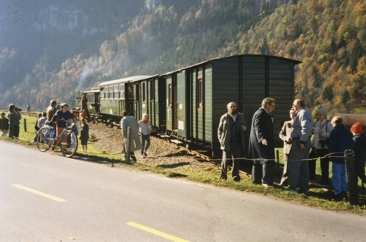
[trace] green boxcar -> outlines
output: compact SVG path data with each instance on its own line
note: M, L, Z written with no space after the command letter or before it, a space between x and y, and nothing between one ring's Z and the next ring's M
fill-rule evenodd
M167 102L166 107L166 121L168 131L187 141L199 143L210 146L214 154L219 154L219 146L217 138L217 129L220 116L226 112L226 104L231 101L235 101L239 104L240 110L244 113L249 129L252 116L259 106L263 98L269 96L276 98L277 102L277 110L274 114L275 120L275 137L279 130L281 124L288 119L288 110L293 99L294 77L294 66L300 62L280 57L259 55L239 55L229 57L213 59L194 65L163 75L165 82L166 98Z

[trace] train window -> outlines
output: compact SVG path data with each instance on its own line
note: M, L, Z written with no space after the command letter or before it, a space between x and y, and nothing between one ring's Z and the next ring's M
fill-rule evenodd
M119 96L122 100L124 96L124 88L123 84L120 84L119 89Z
M142 83L142 100L145 101L146 97L146 92L145 94L146 90L146 86L145 83Z
M172 103L172 84L168 84L168 105L171 105Z
M135 88L136 91L135 92L136 100L139 101L140 99L140 89L138 85L136 85L136 90Z
M154 100L155 98L155 84L154 86L155 83L154 82L150 82L150 91L151 99Z
M204 94L203 77L203 73L202 69L200 69L197 74L197 103L199 106L199 107L203 105Z

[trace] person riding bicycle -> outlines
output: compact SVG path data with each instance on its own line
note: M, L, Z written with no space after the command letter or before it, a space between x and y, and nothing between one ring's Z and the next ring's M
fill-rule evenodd
M62 142L67 142L67 140L62 140L61 142L61 135L63 131L67 126L73 122L73 118L74 118L73 114L69 111L69 105L65 103L61 104L61 110L58 110L53 117L51 121L51 123L55 123L56 125L56 136L57 138L56 145L60 144Z
M47 121L51 122L51 121L57 110L57 108L56 110L57 102L55 100L51 100L49 106L48 106L46 111L47 117Z

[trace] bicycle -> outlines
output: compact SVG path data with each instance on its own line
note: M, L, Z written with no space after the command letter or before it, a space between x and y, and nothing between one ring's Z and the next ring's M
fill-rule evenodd
M77 131L75 123L72 124L65 128L60 135L61 143L57 145L56 144L57 139L56 135L56 131L54 127L48 124L44 125L37 133L37 146L38 150L42 152L46 152L52 147L59 146L64 157L70 158L74 156L78 148L78 144ZM63 141L66 140L66 142Z

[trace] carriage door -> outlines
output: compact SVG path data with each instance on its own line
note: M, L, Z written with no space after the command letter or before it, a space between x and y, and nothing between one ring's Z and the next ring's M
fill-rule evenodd
M177 102L176 97L177 99L177 88L176 83L177 83L174 75L167 77L166 81L167 95L167 101L166 105L167 109L166 126L167 130L170 131L176 131L177 127L177 112L176 114L177 109L176 108Z
M173 75L172 83L173 93L173 108L172 112L173 116L173 131L176 132L178 131L178 126L177 109L178 109L177 104L177 75Z
M125 95L124 95L121 97L125 99L125 110L123 111L130 112L134 111L134 105L133 88L131 84L125 84L124 87L125 91Z

